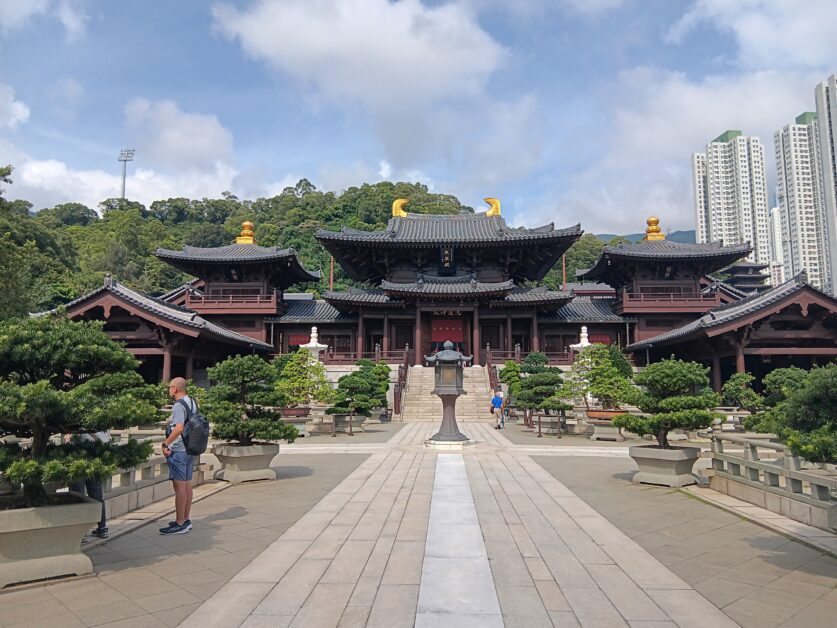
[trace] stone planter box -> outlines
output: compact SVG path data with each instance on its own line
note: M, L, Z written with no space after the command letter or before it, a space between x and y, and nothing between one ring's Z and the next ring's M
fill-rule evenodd
M632 481L638 483L643 483L674 487L681 487L698 483L691 470L700 455L700 447L676 447L665 450L653 444L653 446L633 446L629 448L629 454L639 468L638 472L633 476Z
M246 446L227 444L213 446L212 450L223 467L214 473L214 478L236 484L246 481L261 480L274 480L278 477L270 467L271 460L280 452L280 444L269 444Z
M619 442L623 442L625 438L621 431L620 427L614 426L610 420L591 420L587 422L593 426L593 433L590 437L590 440L599 441L599 440Z
M282 422L286 424L295 426L297 428L300 437L305 437L309 435L309 427L310 417L306 415L307 416L288 416L282 418Z
M364 431L363 426L368 417L360 415L337 414L332 417L335 422L335 431L342 433L349 433L349 428L350 418L351 416L351 422L352 432L359 431Z
M84 536L101 518L101 503L90 498L74 493L81 501L75 504L35 507L0 511L0 589L7 585L63 576L88 574L94 571L90 558L79 550Z

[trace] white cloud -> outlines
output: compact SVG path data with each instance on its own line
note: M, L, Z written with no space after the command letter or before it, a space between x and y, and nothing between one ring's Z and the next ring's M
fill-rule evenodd
M482 29L471 12L454 2L430 8L417 0L404 0L394 3L384 0L306 0L290 1L258 0L242 10L226 4L214 5L213 12L216 28L227 37L237 40L248 54L293 77L327 99L342 104L346 99L377 112L413 112L440 101L479 95L489 75L499 67L505 54L504 48Z
M466 4L478 11L489 9L508 12L514 16L528 18L542 15L549 11L562 10L571 14L576 14L585 17L594 17L623 5L626 0L489 0L463 0Z
M785 0L694 0L693 5L668 32L668 41L679 42L699 24L705 22L711 24L720 31L732 34L738 45L738 64L743 67L758 69L771 69L799 67L820 68L834 63L837 58L837 37L834 32L837 21L837 3L833 0L807 0L800 2Z
M219 121L215 115L183 112L174 101L152 101L142 98L136 98L129 102L125 110L126 123L134 135L138 160L141 156L146 163L176 170L201 169L212 168L217 162L230 163L233 156L233 136Z
M80 40L86 33L86 27L89 17L79 0L0 0L0 34L5 35L14 30L25 27L31 19L37 16L46 15L58 19L64 28L66 41L71 42Z
M0 129L7 129L14 130L21 124L25 123L29 119L30 113L29 107L23 102L15 99L15 93L13 88L6 84L0 83Z
M389 180L393 172L391 164L385 160L381 160L379 163L379 168L378 175L381 180Z
M646 216L657 215L663 219L663 228L690 229L694 227L690 155L705 148L706 143L727 129L738 129L746 134L760 137L763 143L768 171L774 171L773 133L811 105L816 74L768 71L709 77L694 82L681 73L642 67L621 73L616 88L621 98L609 115L612 125L601 129L589 140L601 142L601 154L588 168L569 177L552 199L540 201L540 216L552 213L556 202L565 211L582 218L586 229L631 232L642 231Z

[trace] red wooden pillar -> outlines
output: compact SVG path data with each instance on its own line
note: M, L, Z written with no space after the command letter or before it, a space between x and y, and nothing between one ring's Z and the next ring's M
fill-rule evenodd
M712 377L713 389L716 393L720 393L722 388L721 379L721 370L720 357L717 353L713 351L712 358Z
M171 380L171 376L172 356L171 352L170 347L166 346L164 349L163 357L162 380L164 382L168 382Z
M511 315L512 314L508 313L506 319L505 331L506 333L506 343L505 351L509 352L513 350L512 341L512 320Z
M364 332L363 317L362 312L358 311L358 316L357 335L356 350L358 354L358 358L361 358L364 351Z
M533 313L532 323L531 340L531 345L532 351L536 352L540 352L539 332L538 319L538 312L536 308Z
M745 364L744 347L744 343L740 343L736 345L736 370L739 374L745 372L746 368Z
M383 331L382 349L385 355L388 353L390 344L390 327L388 314L384 314Z
M474 309L472 327L472 341L473 365L480 365L480 349L481 347L480 330L479 314L478 305L475 305Z
M193 351L190 352L186 360L185 379L189 380L193 378L194 362L194 358Z
M422 328L421 311L420 307L417 303L416 308L415 328L414 339L414 348L415 352L414 365L420 365L423 363L422 348L422 341L421 326Z

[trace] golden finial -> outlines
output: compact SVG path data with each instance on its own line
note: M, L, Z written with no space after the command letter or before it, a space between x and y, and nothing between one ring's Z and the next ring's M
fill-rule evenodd
M501 207L500 200L496 198L489 197L482 199L491 207L486 213L487 217L497 216L501 216Z
M236 237L235 244L255 244L254 233L254 225L251 221L246 221L242 223L242 230L240 236Z
M409 199L395 199L392 204L392 217L407 217L407 212L403 209L405 205L409 203Z
M644 241L656 241L665 240L666 237L659 226L659 218L652 216L647 219L647 229L644 237Z

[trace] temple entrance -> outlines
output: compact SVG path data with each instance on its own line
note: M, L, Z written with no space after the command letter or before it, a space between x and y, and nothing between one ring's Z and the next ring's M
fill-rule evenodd
M442 349L443 343L447 341L453 342L456 350L463 351L465 348L465 330L463 318L438 317L431 318L430 341L429 351L432 353Z
M503 350L502 343L501 325L498 323L487 323L481 325L481 341L482 345L481 349L484 349L488 344L494 350Z
M414 337L414 328L412 324L395 324L394 343L394 350L403 350L408 346L412 346Z

